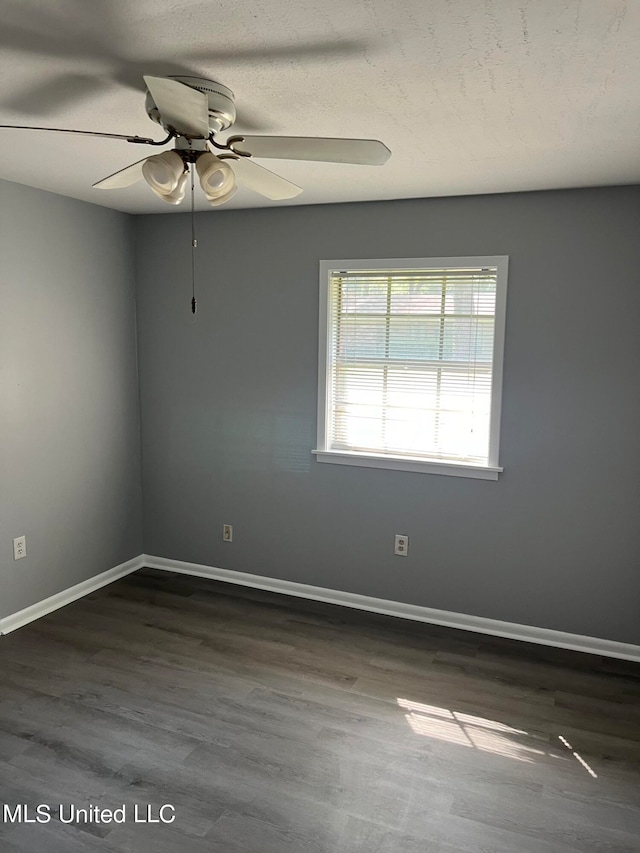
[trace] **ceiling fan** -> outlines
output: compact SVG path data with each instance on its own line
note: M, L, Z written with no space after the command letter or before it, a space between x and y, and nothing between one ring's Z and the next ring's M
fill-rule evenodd
M46 127L0 125L0 129L26 129L119 139L135 144L163 146L174 139L174 148L141 159L92 185L100 190L124 188L144 179L154 193L165 202L176 206L184 200L190 178L192 229L191 251L192 313L196 314L195 277L194 171L198 174L200 184L210 205L217 206L229 200L237 190L237 182L271 200L293 199L303 191L300 187L256 163L253 158L283 159L383 166L391 154L390 150L379 140L302 137L236 135L218 143L215 136L231 127L236 119L234 96L231 90L217 82L190 75L164 77L143 75L146 88L145 108L148 116L166 130L166 137L158 141L142 136Z
M144 179L155 194L169 204L176 205L184 201L190 174L193 204L193 165L209 205L220 206L234 196L238 182L272 201L294 198L303 191L300 187L256 163L254 158L299 160L368 165L383 165L392 153L378 140L305 137L236 135L218 143L215 136L233 126L236 118L234 96L231 90L216 81L185 75L162 77L145 75L146 93L145 108L149 117L163 127L168 136L159 141L139 136L55 128L0 125L0 128L29 129L120 139L137 144L162 146L174 140L174 148L142 159L97 182L94 187L100 189L114 189L126 187Z

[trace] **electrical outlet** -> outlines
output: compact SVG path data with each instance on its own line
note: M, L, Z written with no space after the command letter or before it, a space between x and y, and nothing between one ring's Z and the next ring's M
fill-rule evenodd
M26 557L26 536L24 535L13 539L13 546L14 560L22 559L22 558Z
M228 542L233 542L233 526L230 524L223 524L223 541Z
M395 543L394 554L400 556L406 557L408 553L408 535L402 534L395 534Z

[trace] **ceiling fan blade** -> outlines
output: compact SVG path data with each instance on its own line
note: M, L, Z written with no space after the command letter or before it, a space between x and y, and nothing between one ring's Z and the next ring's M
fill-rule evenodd
M116 172L92 185L93 188L106 189L116 189L130 186L142 179L142 167L147 158L142 159Z
M244 61L249 62L270 61L278 59L291 59L318 58L325 61L334 56L361 56L363 52L368 46L367 42L350 39L334 40L327 39L289 44L285 43L265 45L256 43L252 46L242 46L238 44L225 49L210 46L189 51L186 55L188 59L211 64L231 61L235 63Z
M239 182L245 186L271 200L280 200L292 198L300 194L303 189L270 171L248 158L240 157L241 158L225 161L230 164Z
M7 125L1 124L0 129L9 129L32 130L82 135L106 138L121 139L131 142L138 143L156 145L156 141L150 138L139 137L134 135L128 135L100 132L58 128L35 126L27 126Z
M30 85L25 88L14 89L10 97L0 102L3 107L22 114L40 117L64 109L74 103L95 96L105 90L109 86L109 81L93 76L77 74L60 74L50 76L49 80L45 83L40 82L36 85Z
M392 153L382 142L375 140L302 137L243 136L230 137L227 142L232 148L258 158L289 159L369 165L383 165Z
M209 136L208 99L206 95L181 82L165 78L145 75L144 80L151 95L161 115L164 124L171 127L181 135L205 139Z
M92 41L87 39L84 32L85 38L61 35L62 28L60 20L50 18L39 32L23 26L3 21L0 37L0 48L18 51L25 54L58 58L65 58L72 57L76 59L94 58L100 55L98 45ZM46 14L45 9L38 9L38 19Z

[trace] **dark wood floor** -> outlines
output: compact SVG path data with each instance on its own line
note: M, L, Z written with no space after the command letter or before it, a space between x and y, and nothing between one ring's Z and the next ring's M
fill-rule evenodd
M50 805L53 818L48 824L0 823L1 853L93 853L99 851L154 853L564 853L638 853L640 849L640 675L638 666L386 618L167 573L141 572L0 639L0 804ZM126 807L126 824L59 822L58 805L106 808ZM133 823L134 803L142 816L166 803L176 807L174 824Z

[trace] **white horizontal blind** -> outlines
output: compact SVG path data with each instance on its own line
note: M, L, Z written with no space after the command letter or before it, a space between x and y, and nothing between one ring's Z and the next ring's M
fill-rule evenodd
M329 285L329 316L327 410L327 450L366 452L487 466L489 457L497 278L497 267L331 271Z

